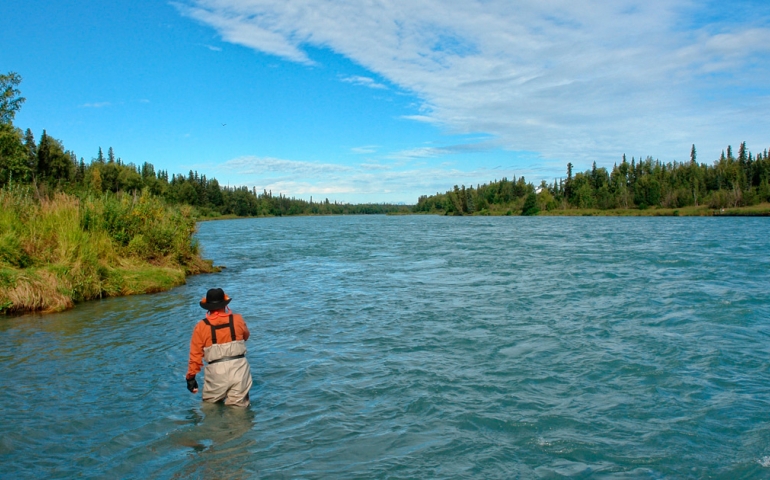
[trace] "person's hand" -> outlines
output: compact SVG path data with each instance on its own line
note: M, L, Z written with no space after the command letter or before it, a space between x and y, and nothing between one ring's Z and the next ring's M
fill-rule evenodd
M194 375L193 377L189 378L186 379L187 384L187 388L190 392L194 394L197 393L198 389L198 384L196 379Z

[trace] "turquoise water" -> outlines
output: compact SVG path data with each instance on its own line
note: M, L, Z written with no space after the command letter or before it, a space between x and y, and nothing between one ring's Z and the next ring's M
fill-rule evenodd
M166 293L90 302L62 314L0 319L0 461L6 478L770 478L770 222L761 218L474 218L356 216L238 220L202 223L198 236L206 256L228 267L223 273L190 278L188 285ZM200 398L187 393L184 381L190 332L203 313L196 301L212 286L224 287L252 330L248 355L255 379L250 410L201 405Z

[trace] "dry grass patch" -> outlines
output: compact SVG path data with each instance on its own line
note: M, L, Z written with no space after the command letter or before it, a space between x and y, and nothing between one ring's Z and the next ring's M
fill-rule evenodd
M74 307L74 301L61 291L66 288L55 274L44 270L27 270L19 273L15 280L15 285L9 288L4 288L0 296L0 305L5 306L5 310L12 313L19 313L27 311L58 312Z
M58 193L49 198L36 198L36 192L28 189L0 190L0 312L59 311L70 308L77 302L103 297L158 292L185 283L185 275L219 271L211 262L200 258L197 244L193 237L196 225L193 213L189 207L167 206L161 199L146 192L139 196L105 194L100 196L89 194L82 197Z

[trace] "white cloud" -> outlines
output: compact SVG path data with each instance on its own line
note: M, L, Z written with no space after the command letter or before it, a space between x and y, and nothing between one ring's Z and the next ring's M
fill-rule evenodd
M106 107L111 106L111 102L94 102L92 103L86 103L81 105L81 107L86 108L102 108Z
M426 123L436 123L439 121L435 118L427 115L405 115L401 117L403 118Z
M326 196L331 200L354 202L394 202L415 203L420 195L436 192L444 192L453 185L487 183L494 179L524 175L535 177L540 167L524 168L509 165L502 168L491 169L481 168L460 168L446 164L432 165L428 163L405 165L398 162L394 163L369 162L353 166L349 166L270 158L240 157L226 162L218 168L216 177L221 184L245 186L278 194L308 199L312 196L315 200Z
M379 147L380 146L374 145L365 145L367 146L354 147L350 149L352 153L359 154L368 154L375 153Z
M725 15L711 16L724 19L694 25L690 20L704 7L690 0L586 0L466 1L432 0L364 2L359 0L192 0L179 8L185 14L216 29L224 40L305 64L313 64L304 47L329 48L423 100L421 114L405 118L438 124L453 133L489 133L505 148L539 153L543 159L610 164L624 154L664 156L679 153L685 158L692 142L703 152L716 152L727 143L745 140L759 148L767 139L770 92L765 82L770 70L770 31L766 17L728 19ZM379 85L369 77L347 77L351 83ZM428 156L442 152L420 148L408 154Z
M239 11L239 9L231 9L223 3L220 10L215 14L208 8L217 7L216 2L209 2L210 6L202 3L198 6L179 3L173 3L183 14L198 20L215 28L225 41L246 46L294 61L307 64L314 64L302 50L291 43L299 44L309 39L296 37L285 31L275 32L274 29L277 25L273 22L281 20L267 15L260 15L256 12ZM286 36L293 39L288 42Z
M353 189L348 186L340 185L329 185L319 186L309 182L285 180L267 183L256 187L258 191L267 191L275 194L279 193L302 198L312 197L319 202L319 196L326 195L338 196L346 194L356 193Z
M431 158L463 153L481 152L497 148L497 143L488 141L479 141L477 142L468 143L438 147L418 147L399 151L388 155L388 158L395 159L412 159Z
M314 176L324 174L343 172L350 170L350 168L342 165L318 163L270 158L263 158L251 156L243 156L225 162L222 167L232 171L237 172L242 175L287 175Z
M447 149L439 147L418 147L396 152L390 155L391 158L400 159L410 159L431 158L441 156L450 153Z
M375 89L388 89L384 84L378 83L373 79L369 77L357 76L350 76L346 77L342 77L341 80L344 82Z
M371 163L365 163L360 165L360 166L363 170L382 171L386 170L390 170L394 167L388 165L384 165L379 163L373 163L369 162Z

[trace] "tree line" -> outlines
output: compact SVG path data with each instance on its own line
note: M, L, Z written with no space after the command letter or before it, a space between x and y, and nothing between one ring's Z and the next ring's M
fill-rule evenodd
M742 207L770 201L770 157L767 149L755 155L742 142L736 157L730 145L712 165L697 162L696 146L692 146L689 161L665 163L651 157L627 160L626 156L610 170L596 166L595 162L590 170L573 174L573 165L568 162L566 178L556 179L551 185L543 180L538 188L521 177L511 180L505 178L474 187L456 186L447 192L421 196L412 211L462 215L467 214L480 214L503 210L509 214L530 214L559 209L644 209L652 207L677 208L692 206L707 206L711 208Z
M214 178L191 171L186 174L169 174L168 170L156 170L153 164L146 162L139 165L122 161L110 147L105 155L99 146L97 155L86 162L82 156L79 160L74 152L66 149L61 141L51 136L44 129L37 142L30 128L23 131L13 125L13 119L24 100L17 88L22 79L17 73L0 75L0 187L22 184L35 185L39 190L62 191L69 193L86 192L98 193L117 192L139 193L146 191L162 198L170 204L184 204L196 207L202 215L272 216L314 214L375 214L408 211L408 207L388 204L351 204L332 202L327 199L317 202L302 200L265 190L258 192L256 188L223 186Z

